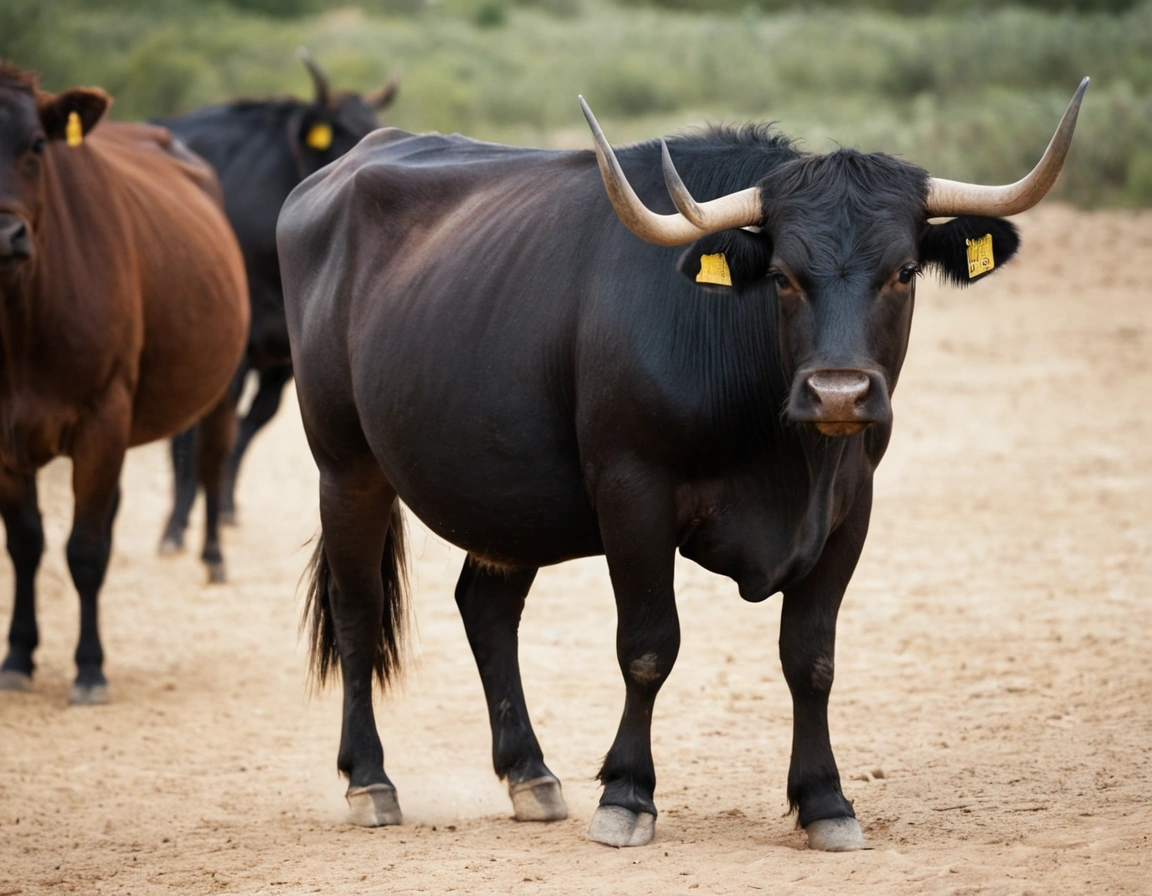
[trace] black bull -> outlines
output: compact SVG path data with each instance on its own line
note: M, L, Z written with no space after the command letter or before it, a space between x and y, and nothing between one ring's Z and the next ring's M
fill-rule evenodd
M807 156L764 128L720 129L669 140L668 192L660 180L661 144L652 142L622 150L619 165L640 198L635 201L605 142L594 154L511 148L462 138L382 130L292 192L277 227L288 323L304 425L320 474L321 532L308 602L314 664L321 680L338 662L345 692L338 769L348 777L352 820L368 825L398 823L401 815L372 715L372 676L386 683L398 672L405 612L403 530L397 496L433 531L469 552L455 594L490 709L495 770L508 784L517 819L564 818L567 808L528 719L517 660L518 620L538 566L604 553L618 610L617 653L626 688L622 720L599 774L604 790L588 831L591 839L621 847L650 841L656 813L650 731L654 698L674 666L680 638L673 588L674 551L735 580L744 599L758 601L783 591L779 653L795 710L787 794L813 848L852 850L865 842L839 781L827 723L837 611L868 531L873 475L890 439L892 394L905 355L917 273L925 266L960 284L999 268L1018 247L1013 225L978 213L1013 214L1036 203L1055 179L1071 138L1083 84L1042 161L1028 178L1006 188L956 184L889 156L849 151Z

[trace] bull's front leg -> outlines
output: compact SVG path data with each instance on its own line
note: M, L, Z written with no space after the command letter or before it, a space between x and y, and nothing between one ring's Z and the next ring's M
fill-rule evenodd
M651 748L651 722L655 697L672 669L679 649L680 633L673 589L675 542L675 517L671 489L662 481L635 469L601 477L596 490L596 506L618 612L617 657L625 683L625 704L617 735L598 776L605 788L588 830L589 839L617 847L646 845L652 839L657 811L653 798L656 781Z
M842 598L860 555L867 529L871 503L871 486L866 487L844 523L828 539L820 560L806 578L784 592L779 647L783 671L793 699L793 739L787 791L790 805L798 814L798 823L806 830L811 848L830 851L843 851L867 848L852 806L842 794L839 774L830 743L827 708L834 672L836 619Z
M35 476L18 474L0 467L0 511L7 533L7 547L15 570L15 590L13 612L9 633L9 650L0 668L0 690L26 690L30 688L34 668L33 655L39 641L35 602L35 577L43 553L44 541L42 522L38 506Z

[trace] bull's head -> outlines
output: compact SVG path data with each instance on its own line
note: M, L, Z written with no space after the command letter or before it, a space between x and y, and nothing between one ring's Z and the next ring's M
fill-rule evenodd
M595 139L597 156L609 197L621 221L638 237L662 246L690 245L679 261L680 271L697 282L729 290L772 289L778 301L781 356L792 383L786 413L792 422L812 424L827 436L851 436L871 424L891 422L890 396L904 358L911 320L916 275L925 267L935 268L948 280L963 286L994 271L1014 254L1019 244L1014 226L1001 218L1023 212L1039 202L1055 182L1070 146L1078 111L1089 80L1083 79L1040 162L1026 178L1008 186L985 186L942 180L892 156L843 150L824 155L799 155L780 165L753 187L706 202L696 202L677 173L666 143L662 143L664 179L678 214L655 214L637 197L588 106L580 100ZM945 223L932 224L930 218L953 217Z
M314 87L314 97L291 119L289 137L303 177L347 153L368 133L378 127L377 113L392 103L399 89L399 79L393 75L380 89L364 94L332 90L327 76L307 50L301 46L297 55L310 73Z
M111 102L110 95L97 88L76 88L57 94L39 91L35 76L0 62L0 272L17 269L35 254L36 237L43 214L46 191L46 155L56 150L54 144L68 143L78 147L103 116Z

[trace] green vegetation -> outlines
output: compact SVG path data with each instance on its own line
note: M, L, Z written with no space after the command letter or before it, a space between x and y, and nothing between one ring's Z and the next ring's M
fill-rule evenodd
M178 112L240 95L309 94L309 79L293 53L305 43L339 86L368 90L399 70L404 82L387 122L407 129L457 131L486 139L550 146L589 146L589 138L574 97L584 93L615 143L646 138L707 121L773 120L810 150L823 151L837 143L901 154L946 177L996 182L1016 179L1036 160L1080 77L1093 76L1076 141L1057 194L1082 205L1152 205L1152 0L1032 0L1008 7L992 2L876 0L865 4L826 0L819 10L800 12L784 0L371 0L352 6L322 0L4 0L0 7L0 55L40 71L47 89L97 83L116 95L115 115L130 118Z

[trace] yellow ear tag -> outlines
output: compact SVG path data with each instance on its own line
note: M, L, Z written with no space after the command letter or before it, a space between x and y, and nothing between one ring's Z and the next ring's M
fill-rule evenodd
M700 270L695 279L697 283L701 283L732 286L730 271L724 253L702 255L700 259Z
M81 145L83 141L83 132L80 118L77 112L73 111L69 113L65 131L66 140L67 146L74 147Z
M305 138L305 142L307 146L318 151L322 151L326 150L331 146L332 140L332 131L330 125L324 122L318 122L309 129Z
M966 240L968 269L970 279L989 272L995 267L992 245L992 235L989 233L978 239L972 240Z

